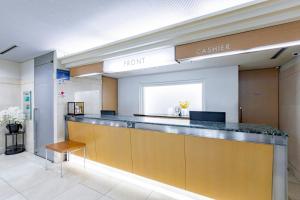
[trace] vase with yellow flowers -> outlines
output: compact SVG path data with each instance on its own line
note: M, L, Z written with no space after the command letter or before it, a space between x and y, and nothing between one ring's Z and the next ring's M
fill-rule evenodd
M179 103L181 110L181 115L184 116L188 116L189 112L188 113L188 108L190 104L188 101L180 101Z

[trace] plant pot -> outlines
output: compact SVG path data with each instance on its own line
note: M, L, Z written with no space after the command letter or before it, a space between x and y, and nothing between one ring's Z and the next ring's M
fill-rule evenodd
M188 109L181 109L181 115L185 117L186 117L190 114L189 113Z
M6 127L8 129L9 133L17 133L22 127L22 125L20 124L14 123L16 124L7 124Z

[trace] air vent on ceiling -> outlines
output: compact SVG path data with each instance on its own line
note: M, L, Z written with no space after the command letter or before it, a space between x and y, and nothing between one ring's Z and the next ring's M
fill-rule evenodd
M1 52L0 53L2 55L7 53L17 47L19 46L16 45L14 45L5 50Z
M277 53L276 52L272 58L271 56L271 59L275 59L279 57L287 48L281 48Z

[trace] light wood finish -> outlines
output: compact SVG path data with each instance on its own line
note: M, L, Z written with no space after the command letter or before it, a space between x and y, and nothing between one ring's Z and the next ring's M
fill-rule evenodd
M139 175L154 179L180 188L185 188L185 166L184 143L184 136L144 130L138 129L131 129L132 145L133 172Z
M245 123L266 124L278 128L278 115L279 93L278 95L279 87L279 77L278 69L272 68L270 69L239 71L239 102L241 110L240 111L240 121Z
M247 142L241 142L218 139L212 139L192 136L188 136L138 129L121 128L115 127L88 124L76 122L68 122L69 134L70 138L75 141L82 142L87 144L87 151L89 158L110 166L124 170L193 192L215 199L222 200L272 200L273 149L273 145L251 143Z
M106 126L94 125L95 135L97 160L97 161L101 163L131 172L132 172L132 166L131 149L130 132L128 128L122 128Z
M95 139L94 128L92 124L83 123L68 121L68 125L69 139L70 140L78 142L81 142L86 144L86 157L91 160L96 160L96 150L95 145L96 147ZM82 157L83 157L83 153L81 151L79 152L75 152L74 154L78 155Z
M185 139L186 163L186 186L187 190L218 200L272 200L272 181L273 147L272 145L261 144L222 140L187 136Z
M70 140L66 140L68 141L58 142L60 143L47 144L46 147L48 149L56 152L63 153L72 152L72 151L80 149L85 147L86 145L84 143L72 141Z
M118 80L116 79L104 76L102 76L102 110L112 110L117 112L118 110Z
M72 67L70 70L70 73L71 77L74 77L87 74L96 73L103 73L103 62L99 62L101 63L98 63L86 65L76 67Z
M176 46L176 60L182 60L195 57L218 53L228 52L232 51L243 50L269 45L294 41L300 40L300 21L292 22L274 26L239 33L211 39Z

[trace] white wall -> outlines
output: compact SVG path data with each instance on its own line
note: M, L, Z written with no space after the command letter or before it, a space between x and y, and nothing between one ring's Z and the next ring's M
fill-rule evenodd
M204 110L209 111L225 111L226 113L228 122L238 122L238 66L232 66L230 67L215 68L194 70L151 75L130 77L120 78L118 82L119 86L119 97L118 101L119 107L118 111L120 115L132 115L140 112L140 90L143 85L147 84L156 83L199 80L204 81Z
M0 60L0 110L6 109L11 106L20 106L21 101L20 96L21 98L20 81L20 66L18 63L2 60ZM0 127L0 154L4 152L4 135L7 131L5 127Z
M33 60L28 61L23 63L19 63L2 60L0 60L0 92L1 96L0 101L0 110L6 109L11 106L17 106L22 108L22 97L23 91L31 90L33 93ZM25 122L26 130L26 139L25 143L27 151L33 152L33 121L31 120ZM0 154L4 152L4 134L7 130L2 126L0 129Z
M26 132L26 150L29 152L33 153L34 151L34 123L33 119L34 95L34 60L30 60L20 64L21 70L20 68L21 74L20 73L21 81L21 97L23 100L23 92L27 91L31 91L32 93L32 119L25 122ZM21 99L20 105L23 110L23 102Z
M300 123L299 125L300 119L300 58L298 57L281 67L280 71L279 86L279 128L284 131L286 131L289 135L288 155L290 168L291 168L296 176L300 178Z
M20 106L20 66L18 63L2 60L0 60L0 93L1 97L0 102L0 110L6 109L10 106Z
M64 117L67 113L67 102L80 101L85 102L85 114L100 114L101 96L100 98L101 90L101 84L100 86L101 79L89 78L71 78L71 80L61 83L57 82L57 137L56 141L62 141L65 137L64 132L65 134L65 121ZM59 94L62 90L65 94L63 96Z

